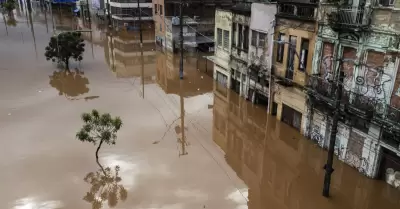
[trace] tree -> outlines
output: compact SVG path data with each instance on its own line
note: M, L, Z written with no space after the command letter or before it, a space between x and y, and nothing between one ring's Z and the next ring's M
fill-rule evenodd
M96 152L96 159L98 159L98 153L103 143L106 143L113 146L116 142L117 137L116 133L119 131L122 126L122 120L118 117L112 118L110 114L106 113L101 115L97 110L93 109L90 113L83 113L81 117L84 123L84 124L80 131L75 135L79 140L83 142L92 142L95 146L98 142L98 146Z
M69 70L69 61L71 57L76 61L82 61L83 57L84 48L85 44L80 32L64 32L51 37L49 44L45 49L46 50L45 54L46 60L51 60L54 62L64 62L66 70Z
M14 0L8 0L2 4L2 7L7 11L9 16L13 15L12 14L12 12L16 7L16 1Z
M121 183L122 179L119 175L120 166L115 166L113 173L110 167L104 169L102 165L97 161L97 162L100 167L99 171L88 173L84 179L85 182L91 185L90 189L82 199L92 204L92 209L100 209L102 206L104 201L107 201L110 208L115 207L118 203L119 199L123 201L127 200L128 192Z

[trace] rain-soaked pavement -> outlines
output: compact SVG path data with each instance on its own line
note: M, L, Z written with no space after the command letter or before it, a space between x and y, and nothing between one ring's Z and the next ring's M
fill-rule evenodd
M154 34L147 31L145 49L143 60L137 48L137 34L101 32L101 25L94 24L92 34L85 33L87 44L83 62L71 66L78 69L67 72L58 70L56 65L46 61L43 53L54 28L48 14L44 15L39 12L32 17L34 31L30 26L29 19L21 12L16 15L16 24L0 24L0 187L0 208L30 209L79 208L191 209L198 208L229 209L328 209L332 208L355 209L400 208L400 193L381 181L365 178L348 166L336 161L330 200L322 197L323 166L327 154L291 128L272 117L267 117L264 110L240 98L233 92L226 90L224 96L218 91L210 76L197 70L197 57L187 55L184 63L185 80L179 81L177 55L155 51ZM75 133L81 127L80 114L95 109L122 117L124 125L119 133L116 145L101 147L99 163L95 161L95 146L75 140ZM54 22L58 28L75 27L70 19L55 15Z

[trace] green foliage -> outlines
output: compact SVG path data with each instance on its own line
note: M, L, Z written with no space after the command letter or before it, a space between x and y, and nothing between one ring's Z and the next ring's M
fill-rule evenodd
M3 3L2 7L9 13L13 11L16 7L17 3L15 0L7 0L7 1Z
M63 62L67 70L69 70L69 63L70 57L77 61L81 61L83 59L83 55L85 44L80 32L64 32L52 37L51 38L49 44L45 49L45 54L46 60L51 60L54 62Z
M102 206L104 201L107 201L110 208L117 205L119 200L125 201L127 199L128 193L126 189L120 184L122 179L119 175L119 170L120 170L119 166L115 166L115 173L108 167L104 169L102 167L98 171L87 174L83 181L92 185L90 189L82 199L92 204L92 209L100 209Z
M118 117L113 118L110 114L106 113L101 115L97 110L93 109L91 113L83 113L81 118L84 124L80 131L75 135L79 140L83 142L90 142L95 144L99 143L99 148L103 142L113 146L116 142L117 135L116 134L122 126L122 120Z

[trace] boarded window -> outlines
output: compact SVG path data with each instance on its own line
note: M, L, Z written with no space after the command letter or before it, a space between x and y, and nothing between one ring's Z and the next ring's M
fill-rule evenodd
M372 86L379 85L380 85L380 78L377 78L378 72L381 68L382 69L384 62L384 53L382 53L374 51L368 51L367 58L367 63L368 69L364 69L365 75L358 75L364 77L365 77L366 85Z
M354 69L354 62L352 61L347 61L342 63L342 69L345 75L345 78L350 79L354 78L353 77ZM347 59L354 60L357 58L356 53L357 53L356 49L348 47L343 47L343 59Z

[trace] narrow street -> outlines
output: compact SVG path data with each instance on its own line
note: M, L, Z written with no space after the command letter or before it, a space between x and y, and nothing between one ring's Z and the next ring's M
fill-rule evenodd
M0 24L0 180L0 208L23 209L55 209L59 208L76 209L86 208L185 209L205 208L216 209L340 209L386 209L400 207L400 192L381 181L366 178L349 166L335 160L331 196L330 200L322 196L323 170L327 154L311 141L304 138L296 130L266 114L266 110L245 100L232 91L217 86L196 55L185 54L184 67L184 80L179 80L179 55L157 50L154 39L154 28L145 32L143 58L140 51L137 32L107 32L97 23L88 26L83 23L80 27L91 27L92 32L83 32L86 44L83 61L79 63L71 63L71 72L64 71L45 59L44 52L53 33L53 25L49 14L32 16L33 28L25 14L16 14L16 25ZM124 121L115 145L102 145L98 164L95 157L96 146L76 140L76 132L82 127L81 114L94 109L119 117ZM78 27L71 19L60 14L54 14L54 21L57 29ZM101 177L103 168L111 172L112 180Z

